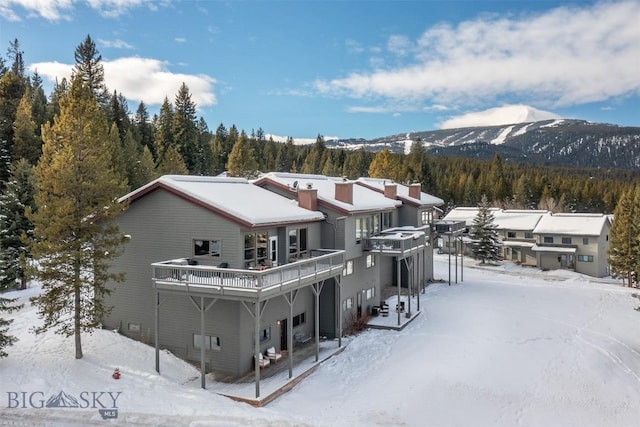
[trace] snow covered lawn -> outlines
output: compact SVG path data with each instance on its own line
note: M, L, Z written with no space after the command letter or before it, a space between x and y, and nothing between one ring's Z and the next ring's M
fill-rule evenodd
M12 330L21 340L8 350L11 356L0 360L0 425L151 425L234 426L239 425L380 426L638 426L640 417L640 314L632 309L640 302L630 296L633 291L619 285L567 272L552 271L547 273L506 263L497 267L475 267L475 262L465 259L464 281L457 284L438 283L429 287L421 299L421 314L402 331L370 330L349 341L345 351L321 365L318 370L284 396L259 410L200 389L197 370L168 354L163 354L161 376L154 371L153 349L105 330L83 336L85 358L74 360L73 340L50 334L37 337L27 331L39 321L29 303L15 317ZM76 397L84 408L36 408L61 391ZM109 406L110 398L117 395L118 419L103 419L98 409ZM446 280L448 271L446 255L436 256L436 276ZM115 366L124 373L120 381L110 378ZM13 294L25 299L37 288Z

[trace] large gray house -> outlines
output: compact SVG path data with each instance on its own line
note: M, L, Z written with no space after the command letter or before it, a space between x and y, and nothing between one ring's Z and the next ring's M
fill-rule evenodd
M320 337L336 338L339 347L343 332L350 322L366 314L380 302L382 288L386 286L416 286L432 278L432 264L428 225L420 223L443 200L420 193L419 186L408 187L392 183L350 181L317 175L275 174L266 175L255 183L239 178L180 176L164 176L128 194L120 200L130 206L117 220L120 230L131 237L122 255L113 262L113 270L127 273L125 283L110 284L112 291L106 302L114 308L103 321L106 327L118 329L123 335L156 345L156 368L160 369L158 351L164 349L203 366L202 386L205 371L213 370L239 376L256 369L256 398L259 394L259 356L269 348L291 354L297 341L314 340L317 349ZM413 222L401 223L400 218L416 218Z

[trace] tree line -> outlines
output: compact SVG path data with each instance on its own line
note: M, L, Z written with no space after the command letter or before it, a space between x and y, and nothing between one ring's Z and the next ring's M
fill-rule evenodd
M221 124L212 132L204 119L199 117L188 87L183 82L172 103L166 96L158 112L151 117L144 101L131 113L125 96L106 87L101 55L89 35L75 49L72 77L56 81L48 97L44 91L42 79L37 72L27 73L18 39L10 43L6 57L0 57L0 291L25 287L29 279L36 278L42 283L43 293L33 299L45 324L35 330L39 333L51 328L76 337L76 357L82 357L80 332L93 329L108 307L102 306L100 296L109 291L104 287L105 281L123 278L108 271L109 259L118 255L120 246L127 240L108 221L126 207L116 202L119 197L165 174L217 175L224 172L231 176L256 177L262 172L276 171L343 176L353 179L363 176L382 177L402 183L420 182L424 190L445 199L447 210L456 206L475 206L486 196L494 206L526 209L541 208L553 211L614 212L624 201L635 210L640 200L628 201L638 185L638 175L631 172L578 169L540 168L503 162L498 154L491 162L459 158L428 156L421 141L416 139L408 154L327 148L321 134L311 145L297 145L291 136L283 143L275 141L260 128L248 132ZM0 317L0 351L12 342L7 321ZM18 309L11 301L0 296L0 313ZM632 240L634 249L624 253L637 253L637 233Z

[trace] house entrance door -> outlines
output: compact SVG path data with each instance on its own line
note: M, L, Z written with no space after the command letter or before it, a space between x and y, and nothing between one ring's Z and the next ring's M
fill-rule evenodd
M562 254L560 257L561 268L566 269L568 265L567 260L567 256L566 254Z
M288 350L287 331L287 319L283 319L281 320L280 321L280 351L287 350Z
M357 318L363 317L362 316L362 292L358 292L357 295Z

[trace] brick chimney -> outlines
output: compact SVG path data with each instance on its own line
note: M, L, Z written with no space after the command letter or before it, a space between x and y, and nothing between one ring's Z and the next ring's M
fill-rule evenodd
M409 185L409 197L417 199L421 199L421 184L419 183L414 183Z
M344 203L353 204L353 182L344 181L342 182L335 182L335 199Z
M384 189L384 193L385 197L395 200L397 197L397 186L395 183L391 184L387 184L385 183Z
M297 192L298 198L298 206L311 211L317 211L318 206L317 191L319 190L312 188L299 188Z

